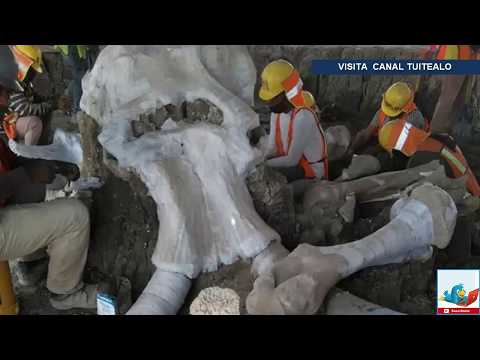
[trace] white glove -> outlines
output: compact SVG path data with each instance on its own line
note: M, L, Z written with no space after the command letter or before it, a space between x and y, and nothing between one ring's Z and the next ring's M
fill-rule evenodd
M69 191L80 191L88 189L97 189L104 185L103 181L100 178L96 177L89 177L85 178L79 178L79 179L75 181L70 183L67 187L68 192Z

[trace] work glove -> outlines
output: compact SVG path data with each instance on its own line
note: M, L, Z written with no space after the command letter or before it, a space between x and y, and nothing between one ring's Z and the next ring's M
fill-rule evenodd
M45 160L37 160L39 161L34 161L26 163L23 166L32 183L47 184L52 183L55 177L55 167L53 163Z
M69 163L60 161L54 161L53 164L55 173L60 174L67 178L68 181L75 181L79 179L80 177L80 170L76 164Z

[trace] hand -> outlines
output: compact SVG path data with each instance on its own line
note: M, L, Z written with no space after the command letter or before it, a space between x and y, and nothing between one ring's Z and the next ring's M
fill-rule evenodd
M247 137L249 138L251 147L252 146L256 146L262 137L265 136L265 130L260 126L257 127L248 131L247 133Z
M55 177L55 169L53 164L47 161L43 160L34 161L24 164L23 166L28 175L33 183L48 184L52 183Z
M79 179L80 177L80 170L76 164L69 163L60 161L55 161L54 163L54 167L55 173L61 174L65 177L70 181L75 181Z
M63 111L64 113L68 113L72 111L72 101L70 97L62 95L58 100L57 103L57 109Z

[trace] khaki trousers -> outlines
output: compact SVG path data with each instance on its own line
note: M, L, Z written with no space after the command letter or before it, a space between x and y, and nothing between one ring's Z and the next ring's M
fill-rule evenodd
M80 201L73 199L60 199L49 202L20 205L12 205L0 209L0 260L11 260L31 254L45 246L50 257L47 281L47 287L51 292L59 294L68 294L81 283L88 250L90 230L89 214L87 209Z

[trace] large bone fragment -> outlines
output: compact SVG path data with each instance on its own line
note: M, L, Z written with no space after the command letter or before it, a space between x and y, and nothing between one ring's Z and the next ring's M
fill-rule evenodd
M262 161L262 151L251 146L247 135L248 131L259 126L258 116L251 108L257 71L245 46L193 46L108 46L100 54L92 71L83 78L82 110L95 119L102 129L98 139L104 150L117 159L118 167L138 174L149 190L158 207L159 234L152 260L157 269L155 274L176 273L171 282L160 281L167 275L155 275L129 314L162 314L175 312L184 300L182 296L177 297L175 306L164 306L161 293L177 286L182 289L183 277L193 279L202 272L214 271L223 264L230 264L241 258L252 258L264 250L274 240L279 240L279 235L264 223L256 212L245 184L245 177L253 167ZM171 105L178 107L185 102L193 103L199 99L214 105L223 116L223 120L210 123L166 119L160 130L135 135L131 124L145 114L153 113L163 107Z
M391 210L391 220L387 225L365 238L348 244L326 247L317 247L305 244L299 246L285 258L274 264L271 271L260 275L255 282L253 291L247 297L247 311L251 314L315 314L321 306L328 291L340 280L364 268L394 263L400 263L414 259L423 260L431 256L432 245L442 248L447 246L452 236L456 221L457 210L454 202L447 192L431 184L424 184L414 189L409 197L397 200Z

